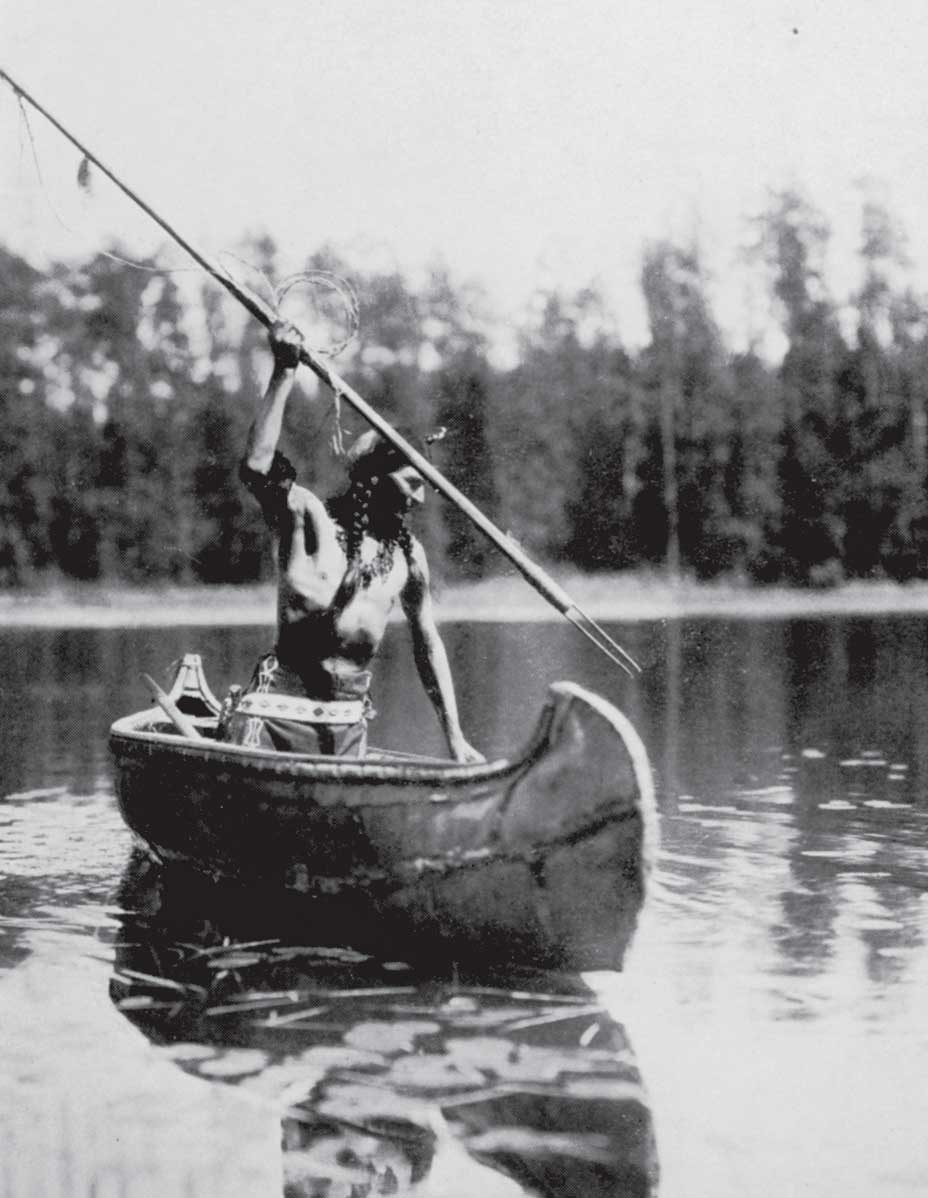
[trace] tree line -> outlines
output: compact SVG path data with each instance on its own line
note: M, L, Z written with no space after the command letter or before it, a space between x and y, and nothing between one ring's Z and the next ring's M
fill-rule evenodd
M624 347L596 290L542 294L518 330L514 360L501 367L494 357L486 297L438 270L418 289L398 272L364 272L323 247L305 265L351 277L361 302L360 330L335 366L388 419L417 429L448 428L434 458L440 469L529 552L549 564L608 571L665 564L672 572L817 586L870 576L906 579L928 576L928 308L923 297L896 282L904 242L890 214L874 201L862 204L858 288L839 304L824 284L829 228L806 197L776 192L756 226L751 268L773 304L786 348L774 363L756 345L733 353L716 321L699 249L665 240L644 248L640 280L651 335L641 350ZM255 404L270 369L261 327L242 319L214 283L106 254L41 269L0 247L0 585L11 589L56 579L142 583L243 583L267 578L273 569L258 512L237 479L238 464ZM304 480L330 490L340 477L333 439L359 432L358 418L336 408L307 378L307 402L290 402L283 442ZM455 509L436 500L422 516L422 533L439 574L479 576L498 567L499 556ZM241 249L266 280L277 282L277 247L265 236ZM332 329L342 320L338 294L323 287L312 291L315 314Z

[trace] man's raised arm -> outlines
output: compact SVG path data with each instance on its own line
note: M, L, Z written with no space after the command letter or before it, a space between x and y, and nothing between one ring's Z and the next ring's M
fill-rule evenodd
M248 468L258 474L266 474L270 471L280 436L285 406L292 388L304 338L295 327L283 322L276 322L268 333L274 358L273 372L248 434L244 463Z

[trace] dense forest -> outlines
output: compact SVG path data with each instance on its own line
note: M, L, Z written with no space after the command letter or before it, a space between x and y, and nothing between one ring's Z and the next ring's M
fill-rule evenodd
M517 333L515 362L498 365L485 297L438 271L417 291L398 273L368 273L323 247L305 266L349 276L360 300L360 328L335 367L385 417L415 428L448 427L434 459L446 475L539 560L593 570L661 565L676 573L827 586L848 578L928 576L928 304L896 282L902 239L883 206L862 205L858 288L838 304L824 285L829 229L813 206L796 192L781 192L758 221L750 263L783 331L786 354L773 363L756 348L732 353L717 323L699 250L665 241L645 246L640 279L651 334L646 347L625 349L597 292L538 295ZM175 274L107 255L39 268L0 247L0 585L10 588L57 580L234 584L268 577L271 565L257 511L237 480L237 467L254 406L270 371L262 328L242 318L214 282L190 272ZM284 445L304 479L328 490L339 484L333 437L340 422L347 438L360 427L350 410L339 413L306 372L306 402L290 402ZM419 519L438 574L479 575L498 568L501 559L454 509L435 499ZM277 284L275 246L263 237L240 249L257 274ZM337 329L341 317L337 294L321 288L316 308Z

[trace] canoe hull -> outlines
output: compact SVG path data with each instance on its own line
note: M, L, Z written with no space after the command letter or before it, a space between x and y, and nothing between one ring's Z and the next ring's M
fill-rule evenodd
M285 892L302 897L309 918L336 910L350 915L358 927L376 926L378 936L460 956L493 954L550 968L619 968L643 901L653 839L653 796L647 758L633 727L613 706L570 683L555 685L531 743L517 759L476 766L434 762L342 761L243 749L206 740L190 741L165 731L153 712L116 722L111 733L119 805L124 819L155 859L269 896Z

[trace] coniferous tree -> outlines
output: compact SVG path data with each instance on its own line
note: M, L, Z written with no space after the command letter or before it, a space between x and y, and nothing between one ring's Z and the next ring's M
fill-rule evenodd
M577 493L567 504L572 527L567 556L579 566L589 569L621 569L635 564L642 550L637 528L636 510L642 502L641 494L646 485L647 457L649 453L647 400L629 356L619 346L601 345L602 362L597 374L601 384L592 395L577 433L580 479Z
M834 583L842 577L846 527L838 499L841 469L841 447L831 439L842 402L836 378L847 353L834 308L824 283L824 261L830 230L816 210L797 192L787 191L776 194L762 220L760 248L767 263L789 345L780 370L784 424L778 449L781 502L778 521L767 530L778 575L796 583Z
M889 538L885 562L887 573L894 578L928 577L928 305L912 293L911 288L893 296L890 307L890 320L892 331L892 350L896 364L901 402L905 410L905 433L902 450L908 469Z
M501 382L502 399L494 414L493 431L497 468L496 484L502 522L529 551L551 559L563 559L573 538L572 505L580 488L585 426L591 410L596 408L608 351L606 339L592 332L593 350L584 344L584 326L588 323L597 331L602 326L601 299L595 291L584 290L569 298L550 291L536 296L537 321L521 337L519 364Z
M893 342L893 311L898 301L892 286L892 270L903 263L902 237L884 206L869 198L863 205L860 255L863 269L862 285L856 298L858 319L857 344L848 354L839 384L844 401L833 434L846 461L839 498L840 510L847 532L844 557L846 573L852 577L880 576L888 571L897 575L904 559L911 555L912 521L917 520L922 480L918 478L909 434L911 413L899 346Z
M0 306L0 585L24 585L49 564L48 526L51 517L50 460L54 444L55 420L47 405L44 374L39 362L40 352L51 344L44 327L44 311L40 299L42 279L38 272L16 255L0 250L0 278L4 300Z
M730 452L724 471L725 502L728 512L726 537L731 549L730 565L733 571L760 581L777 577L779 566L772 560L766 537L767 530L780 522L781 498L778 485L778 460L776 452L783 432L783 419L779 384L774 372L753 349L734 357L731 364L734 393Z
M641 274L652 339L644 357L645 378L660 420L663 491L667 538L666 563L673 574L685 565L708 577L733 564L724 473L731 449L733 391L727 359L708 298L704 276L697 252L661 242L648 249Z
M490 518L495 520L498 501L494 471L495 456L490 427L493 409L498 400L492 370L487 359L485 296L478 287L456 287L446 269L437 267L432 273L421 304L422 328L428 352L420 355L427 368L421 384L430 394L434 422L446 429L446 437L434 447L433 458L443 474ZM442 502L444 541L441 548L450 573L480 577L499 560L489 542L454 505Z
M493 452L488 433L488 413L492 400L492 381L485 360L474 355L462 355L442 365L431 384L436 401L436 414L439 424L449 430L447 436L434 450L435 457L444 476L492 519L496 513L497 502ZM490 543L457 508L447 503L443 509L447 538L444 548L450 569L460 575L480 576L490 569L495 555Z

